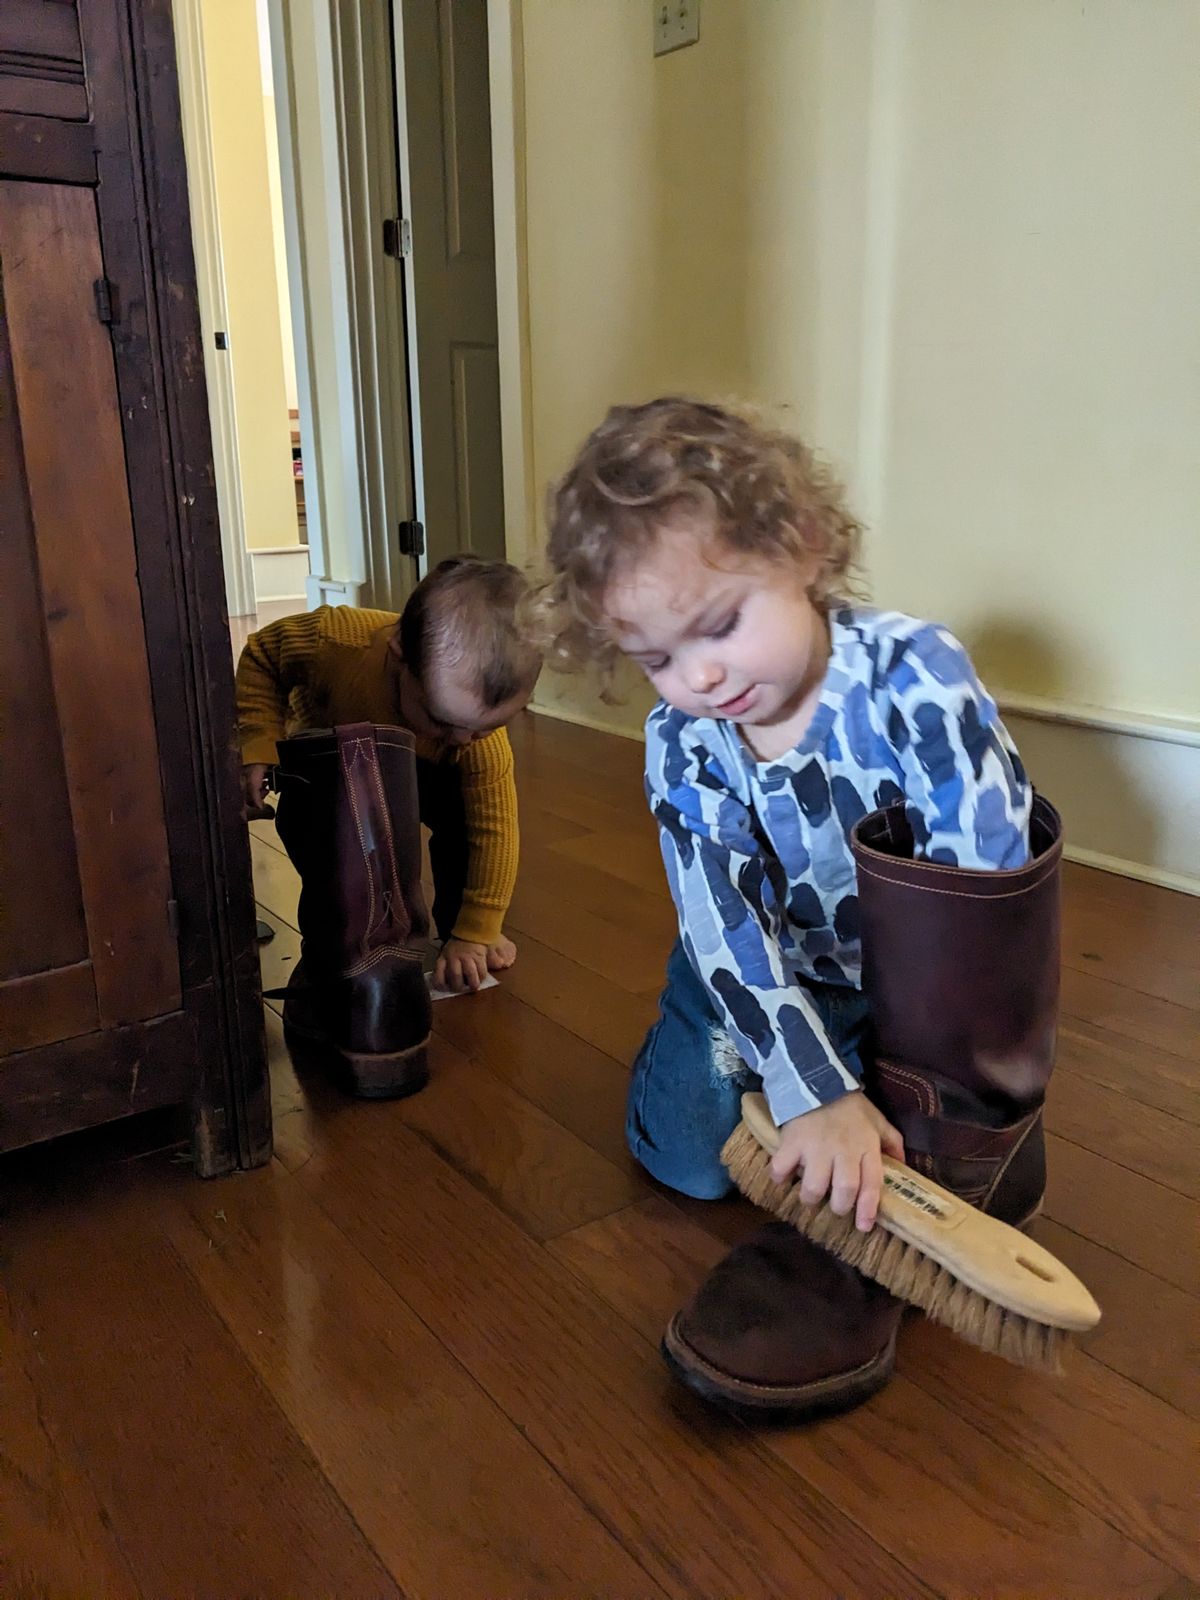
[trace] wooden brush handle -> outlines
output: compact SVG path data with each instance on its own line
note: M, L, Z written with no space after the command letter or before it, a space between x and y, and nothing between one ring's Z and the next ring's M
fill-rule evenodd
M907 1166L884 1155L884 1186L876 1224L943 1266L969 1288L1033 1320L1079 1333L1094 1327L1100 1318L1100 1308L1083 1283L1049 1251L1015 1228L989 1216ZM742 1097L743 1119L762 1149L774 1155L781 1138L762 1094L749 1092Z

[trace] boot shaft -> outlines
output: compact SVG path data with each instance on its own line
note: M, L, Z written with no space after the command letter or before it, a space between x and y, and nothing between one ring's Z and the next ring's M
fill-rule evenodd
M302 880L299 920L307 961L325 970L348 971L389 948L408 951L428 935L428 918L420 878L421 851L414 740L404 729L353 723L330 731L317 730L279 742L277 831Z
M862 818L851 838L857 866L863 945L863 987L872 1008L876 1052L863 1087L903 1135L909 1163L967 1200L1010 1222L1021 1223L1039 1207L1046 1178L1041 1109L1053 1065L1059 985L1061 823L1054 808L1038 795L1031 818L1031 861L1017 871L975 872L913 859L913 836L901 804Z
M863 986L871 1005L880 1056L902 1064L931 1069L999 1113L1020 1116L1040 1105L1053 1064L1059 985L1061 823L1054 807L1037 795L1031 818L1031 862L1013 871L980 872L913 859L913 836L901 804L864 817L853 831L852 846L856 860L863 947Z

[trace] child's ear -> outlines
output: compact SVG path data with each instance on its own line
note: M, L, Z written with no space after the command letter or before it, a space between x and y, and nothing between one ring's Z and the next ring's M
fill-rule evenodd
M393 631L388 641L388 650L398 662L403 660L399 639L397 631Z

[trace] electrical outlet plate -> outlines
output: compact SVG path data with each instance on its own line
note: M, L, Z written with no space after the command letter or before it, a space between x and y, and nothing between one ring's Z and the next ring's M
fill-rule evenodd
M656 56L665 54L697 42L699 38L699 12L700 0L652 0L654 27L654 52Z

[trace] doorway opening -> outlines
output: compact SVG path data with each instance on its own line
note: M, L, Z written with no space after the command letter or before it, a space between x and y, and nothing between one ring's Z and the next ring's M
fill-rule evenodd
M229 7L210 0L180 0L176 7L176 37L201 318L229 616L235 633L244 634L255 620L305 608L308 575L306 465L303 455L271 56L265 0L254 7Z

